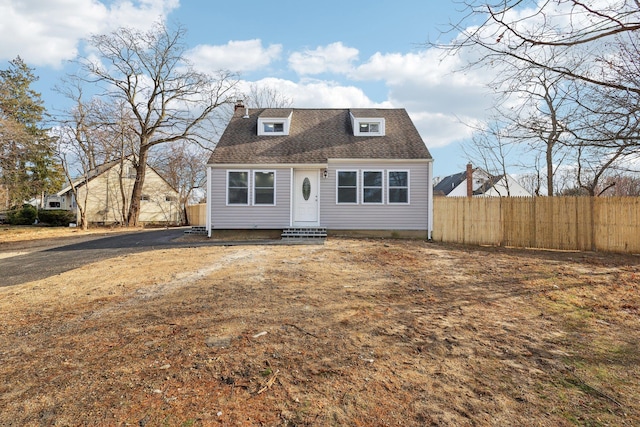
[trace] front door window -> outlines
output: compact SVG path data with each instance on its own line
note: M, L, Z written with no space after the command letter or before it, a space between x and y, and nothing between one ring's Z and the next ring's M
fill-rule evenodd
M305 177L302 186L302 191L303 197L305 201L308 201L311 193L311 185L310 181L308 177Z

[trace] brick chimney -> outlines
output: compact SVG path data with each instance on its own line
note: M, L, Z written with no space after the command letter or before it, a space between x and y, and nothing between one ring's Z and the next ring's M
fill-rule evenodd
M237 99L234 108L234 112L238 110L238 109L242 109L245 108L244 105L244 103L242 99L239 99L238 101Z
M471 163L468 163L466 167L466 175L467 193L467 197L472 197L473 193L473 168Z

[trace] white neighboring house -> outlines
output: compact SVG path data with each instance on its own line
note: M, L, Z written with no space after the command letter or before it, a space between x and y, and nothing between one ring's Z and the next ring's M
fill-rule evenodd
M45 209L53 209L76 210L77 219L80 220L80 212L78 208L78 203L82 203L86 197L86 218L88 223L99 224L117 224L122 222L123 215L127 213L135 179L136 172L130 160L108 162L90 172L88 180L82 179L78 180L73 183L77 190L79 201L75 198L71 186L66 187L54 195L50 195L45 198ZM139 221L142 224L177 224L180 218L178 192L151 167L147 165L143 190L141 198Z
M462 172L442 178L434 187L434 196L461 197L471 196L476 197L531 197L532 195L517 182L514 178L509 175L492 175L485 171L479 168L473 168L471 164L468 164L466 170Z

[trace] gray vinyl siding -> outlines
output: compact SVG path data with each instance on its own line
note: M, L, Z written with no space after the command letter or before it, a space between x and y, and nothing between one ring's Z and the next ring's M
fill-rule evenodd
M321 226L337 230L428 230L429 196L429 174L430 162L419 163L409 162L369 163L365 162L335 163L329 162L327 178L321 179L321 194L320 217ZM342 171L351 170L360 172L364 170L376 171L380 170L384 171L384 204L336 204L336 182L338 170ZM386 182L388 170L409 170L409 204L386 204L386 198L387 187ZM360 184L359 193L363 190Z
M208 205L211 210L211 223L213 229L281 229L289 226L290 217L291 168L278 169L272 168L252 168L248 167L242 169L251 171L260 170L275 170L275 205L265 206L247 205L226 205L227 169L211 169L211 190L209 197ZM251 187L249 196L251 200ZM239 170L235 168L231 170Z

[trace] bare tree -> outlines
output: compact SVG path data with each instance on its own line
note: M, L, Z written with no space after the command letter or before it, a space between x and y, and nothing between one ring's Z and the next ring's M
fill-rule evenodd
M259 85L256 83L250 83L248 90L243 93L245 105L252 108L286 108L292 106L292 100L271 87L263 85Z
M232 92L237 81L230 72L220 71L215 77L195 71L185 59L186 46L182 43L186 33L183 27L172 31L159 22L151 31L143 32L129 28L121 28L107 35L94 35L88 42L98 51L99 60L86 59L81 66L86 73L85 81L98 84L103 90L99 96L113 103L122 102L128 109L135 121L131 130L136 134L136 155L134 162L136 177L130 200L126 225L137 226L140 209L140 201L150 149L155 146L182 141L194 142L207 145L216 131L215 112L218 107L235 99Z
M181 209L181 222L186 224L186 208L195 192L199 189L205 188L206 180L206 162L210 154L210 151L202 147L182 142L182 143L173 144L167 149L162 151L156 155L152 162L156 171L162 175L172 187L178 191L179 198L178 202Z
M567 154L564 142L571 135L567 128L576 118L576 86L568 84L561 77L551 74L545 69L539 69L517 62L506 62L502 64L504 72L490 84L500 95L492 118L484 124L474 128L474 135L465 152L473 152L474 163L485 164L490 170L494 169L505 175L508 168L535 169L537 178L545 178L545 187L549 196L554 194L554 180L556 171L562 164ZM540 193L542 182L535 184L535 195ZM541 158L544 166L541 171Z
M479 166L491 175L498 176L502 175L506 177L511 163L510 153L513 148L512 144L502 137L502 124L497 120L489 122L482 128L476 128L473 136L471 142L463 146L463 151L472 164ZM507 195L510 196L509 179L504 179ZM496 189L499 193L497 186Z
M498 79L489 84L503 95L499 109L508 125L501 129L501 136L527 141L530 148L544 152L547 191L549 195L565 192L569 186L594 195L602 192L602 181L629 163L629 159L637 156L640 133L638 128L640 97L640 56L638 33L640 29L640 0L613 0L605 2L585 2L581 0L463 0L459 2L466 15L448 29L456 36L448 43L431 45L452 54L461 54L468 59L467 68L482 67L498 68ZM494 147L503 144L494 141ZM522 102L512 102L519 98Z
M449 31L457 34L449 44L432 44L451 53L470 48L475 50L482 49L475 64L486 64L506 58L528 64L533 67L543 69L568 79L581 81L598 86L640 94L640 89L637 85L619 81L608 73L598 73L597 62L606 61L610 53L610 42L616 37L627 35L633 38L640 28L640 0L615 0L597 3L578 0L494 0L488 3L483 0L464 0L459 2L465 14L460 21L451 25ZM548 62L549 52L555 57L565 59L557 62Z
M609 196L631 196L636 197L640 196L640 176L622 173L611 175L605 178L602 183L602 187L599 191L602 195Z

